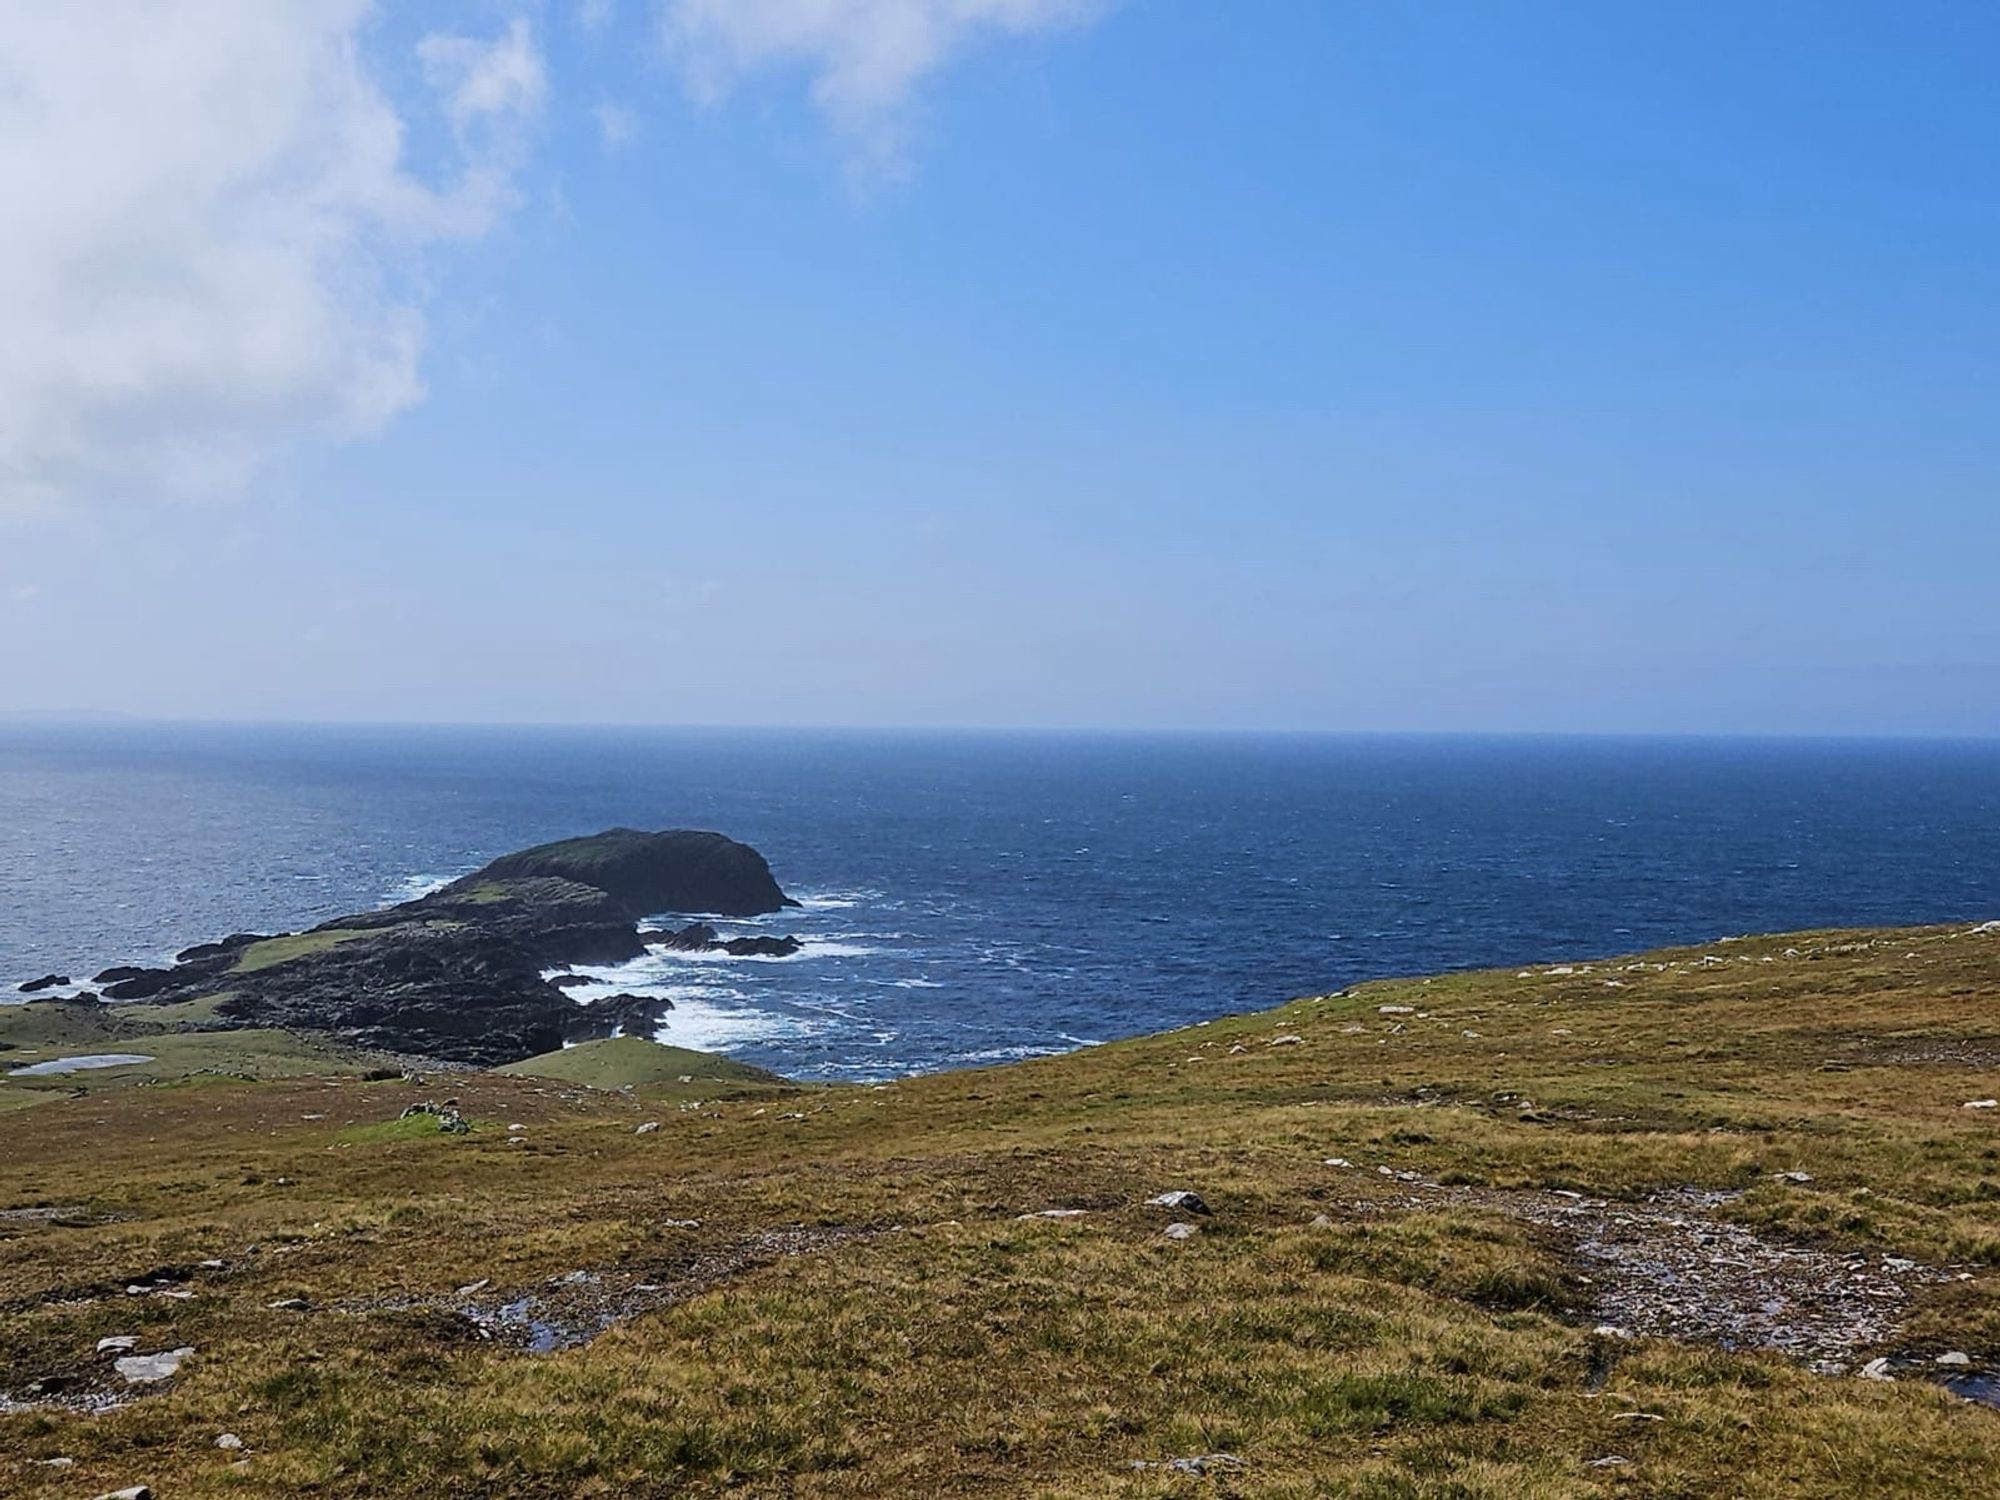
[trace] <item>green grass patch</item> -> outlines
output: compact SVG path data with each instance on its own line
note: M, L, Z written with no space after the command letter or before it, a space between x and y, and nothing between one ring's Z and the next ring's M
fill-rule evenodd
M243 949L231 971L235 973L253 973L304 957L324 952L344 943L376 936L381 929L368 928L356 929L332 928L271 938L254 943Z

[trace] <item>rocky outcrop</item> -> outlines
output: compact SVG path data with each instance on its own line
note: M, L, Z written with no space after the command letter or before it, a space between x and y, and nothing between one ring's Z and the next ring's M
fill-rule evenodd
M24 994L36 994L55 988L68 986L71 982L70 978L66 975L51 973L18 985L18 992Z
M668 912L745 917L777 912L794 903L780 889L763 857L755 850L715 832L684 830L649 833L618 827L595 836L554 842L505 856L456 883L443 894L474 891L489 883L548 877L585 885L604 892L632 918Z
M107 998L172 1004L210 998L218 1024L321 1031L362 1047L481 1066L513 1062L613 1028L636 1032L670 1005L630 995L581 1008L542 975L551 968L628 960L646 952L636 919L668 910L737 916L776 911L789 903L758 852L712 832L614 830L506 856L428 897L327 922L309 932L272 938L246 932L186 949L170 970L121 965L97 976ZM687 940L734 953L796 952L796 938L719 939L712 926L682 928Z
M803 949L803 942L795 936L756 935L723 940L714 927L706 923L694 923L670 932L642 931L639 935L646 945L667 951L690 952L721 952L738 957L791 957Z

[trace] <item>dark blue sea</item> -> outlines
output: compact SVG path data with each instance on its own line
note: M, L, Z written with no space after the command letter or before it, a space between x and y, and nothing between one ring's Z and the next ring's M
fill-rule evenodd
M513 848L614 825L714 827L758 846L804 909L739 927L800 933L809 945L791 960L655 957L600 976L609 989L654 990L677 1002L664 1039L717 1050L803 1078L870 1078L1038 1055L1329 990L1366 977L1599 955L1750 931L2000 917L2000 744L1946 743L946 734L0 725L0 982L148 960L233 930L290 928L411 895Z

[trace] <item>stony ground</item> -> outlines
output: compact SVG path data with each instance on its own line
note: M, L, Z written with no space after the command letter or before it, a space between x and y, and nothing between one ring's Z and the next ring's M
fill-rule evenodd
M870 1087L776 1093L747 1084L610 1091L524 1077L450 1077L464 1135L402 1111L439 1093L439 1081L223 1077L79 1080L7 1114L0 1197L0 1493L91 1497L143 1482L162 1495L332 1495L1937 1496L1989 1494L2000 1463L2000 1412L1977 1403L2000 1363L2000 1108L1977 1108L2000 1092L2000 926L1748 939L1623 960L1393 982L1040 1063Z

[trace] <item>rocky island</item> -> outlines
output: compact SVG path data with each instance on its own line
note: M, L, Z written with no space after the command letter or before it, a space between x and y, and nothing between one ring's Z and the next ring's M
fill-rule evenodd
M429 895L377 910L339 917L303 932L276 935L242 933L184 950L170 968L117 966L96 975L103 999L196 1018L209 1027L274 1028L321 1033L355 1047L484 1067L513 1063L656 1013L666 1003L630 996L593 1017L544 974L574 964L622 962L643 955L649 943L682 951L709 949L776 956L797 952L797 939L773 935L725 940L704 921L662 930L641 929L641 919L658 916L743 918L775 913L797 904L785 895L757 850L713 831L616 829L511 853Z

